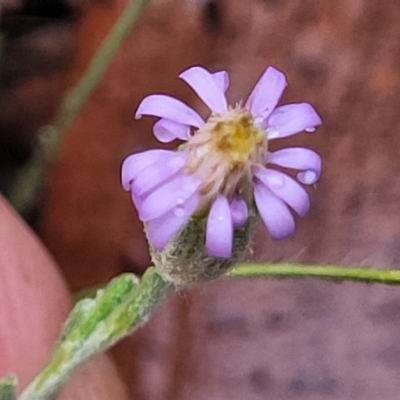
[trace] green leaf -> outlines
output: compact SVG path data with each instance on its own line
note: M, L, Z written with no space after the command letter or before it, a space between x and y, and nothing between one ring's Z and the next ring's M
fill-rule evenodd
M17 398L16 391L17 393L17 384L18 384L17 380L15 376L10 376L0 380L0 400L16 400Z
M53 400L62 386L74 372L78 368L89 358L105 350L132 332L147 321L154 309L177 290L171 282L166 280L153 268L149 268L140 281L134 274L127 274L117 277L107 286L99 291L94 299L86 299L77 303L66 324L63 335L47 365L22 393L19 400Z
M124 274L115 279L106 287L98 291L95 299L84 299L77 303L71 315L66 324L64 337L68 336L68 340L73 341L77 340L82 341L86 339L92 334L99 324L107 318L109 314L133 292L138 284L139 279L132 274Z

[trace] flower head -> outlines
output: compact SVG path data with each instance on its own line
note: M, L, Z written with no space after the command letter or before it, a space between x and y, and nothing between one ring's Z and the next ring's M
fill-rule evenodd
M185 70L180 76L197 94L212 112L206 122L197 112L178 100L166 95L150 95L141 102L136 113L136 118L148 115L159 117L153 128L153 133L160 142L169 142L178 139L186 142L177 151L161 150L151 150L129 156L122 166L122 183L124 188L130 192L140 218L146 225L148 240L160 252L194 218L205 219L205 246L209 256L220 259L230 259L234 250L235 232L246 225L250 214L259 215L273 239L282 239L292 234L296 228L292 211L303 217L309 208L309 196L300 184L313 184L318 180L321 170L321 159L313 150L296 147L269 152L268 145L270 140L289 136L304 131L312 132L323 122L309 103L300 103L276 106L287 84L285 74L272 67L267 68L259 80L245 103L229 107L225 94L229 84L229 77L225 70L213 74L198 66ZM269 164L297 170L297 180L275 169L269 168Z

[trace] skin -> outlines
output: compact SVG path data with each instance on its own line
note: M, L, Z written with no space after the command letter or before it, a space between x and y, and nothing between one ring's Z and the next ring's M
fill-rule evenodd
M71 308L70 294L53 260L35 235L4 200L0 198L0 377L13 373L17 376L22 387L26 386L46 362L59 335L61 326ZM59 397L63 400L71 399L78 400L127 399L126 391L114 366L107 356L102 354L88 362L65 387Z

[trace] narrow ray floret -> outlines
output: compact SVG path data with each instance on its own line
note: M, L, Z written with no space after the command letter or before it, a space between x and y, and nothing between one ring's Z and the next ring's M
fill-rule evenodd
M160 118L153 126L153 133L159 141L165 143L178 139L186 142L175 151L157 149L131 155L124 162L122 169L122 182L124 189L130 192L140 218L145 224L148 238L153 247L160 251L194 218L206 219L204 243L209 256L222 259L230 258L233 251L235 230L245 226L251 209L260 217L273 239L282 239L292 234L296 228L292 211L303 217L309 209L309 196L299 182L306 185L314 184L319 178L321 171L321 157L310 149L295 147L269 152L268 145L270 140L289 136L303 131L312 132L323 123L314 108L308 102L276 106L287 84L285 74L272 67L268 67L259 80L245 103L229 106L225 94L229 85L229 78L226 71L211 73L201 67L196 66L184 71L180 76L197 94L211 111L206 121L195 111L177 99L161 94L150 95L141 102L136 113L136 118L148 115ZM279 171L270 165L296 170L296 179Z

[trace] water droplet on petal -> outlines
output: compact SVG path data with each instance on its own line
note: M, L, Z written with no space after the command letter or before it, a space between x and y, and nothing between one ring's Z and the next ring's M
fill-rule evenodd
M267 138L270 139L275 139L279 137L280 135L278 131L274 129L271 129L271 128L267 130Z
M255 117L254 120L254 125L256 125L256 126L261 128L262 127L263 119L262 117Z
M176 201L176 202L178 206L183 204L183 202L184 202L182 198L178 198Z
M183 217L185 214L185 209L182 205L178 205L180 206L175 207L173 211L174 215L177 217Z
M310 128L305 128L306 133L307 132L310 132L311 133L316 131L316 128L314 127L308 127Z
M310 170L306 170L308 171L304 171L301 175L301 182L303 182L305 184L312 184L316 181L317 177L317 175L314 171Z

